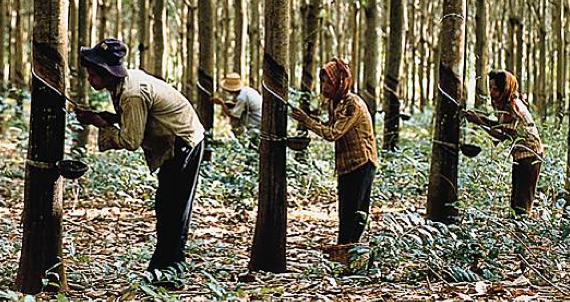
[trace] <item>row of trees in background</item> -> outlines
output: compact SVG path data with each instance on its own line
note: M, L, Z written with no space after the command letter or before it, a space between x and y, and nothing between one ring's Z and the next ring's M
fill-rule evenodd
M81 70L78 66L77 55L79 47L93 44L105 37L116 37L125 41L130 47L129 67L145 69L153 74L170 80L195 101L200 43L211 43L209 56L215 61L212 76L214 84L227 73L237 71L254 87L260 88L261 64L264 30L264 3L259 1L232 0L212 1L212 9L199 21L198 12L204 1L129 0L71 0L68 20L71 80L71 93L82 99ZM389 26L394 13L389 11L389 1L377 2L373 1L290 0L289 33L282 39L289 38L289 78L291 87L303 90L312 88L316 67L334 56L347 57L356 76L356 89L377 95L378 85L369 85L381 81L391 67L384 64L390 32L395 30L402 33L404 44L399 82L399 96L408 110L424 109L433 99L437 81L438 36L441 20L433 17L441 14L442 5L440 1L416 0L401 0L403 24L399 26ZM534 0L524 1L510 0L491 5L485 0L468 0L466 54L468 79L477 80L477 91L473 96L478 104L483 103L487 92L483 75L489 67L509 69L520 79L522 88L536 105L541 115L546 118L547 108L559 114L564 112L567 93L565 84L570 72L569 56L570 0ZM33 17L32 0L7 0L0 3L0 64L9 68L0 69L0 80L17 88L27 87L31 51L30 39ZM212 22L212 36L198 36L199 22Z
M490 66L508 68L516 74L544 119L548 108L554 108L558 114L565 111L568 45L562 29L569 27L569 2L562 0L505 1L492 6L485 0L402 0L380 1L270 0L264 1L224 0L176 1L156 0L68 1L49 0L35 1L33 15L30 0L1 1L0 22L0 43L3 63L9 58L8 76L2 74L2 80L17 88L24 88L26 84L16 78L28 79L32 68L55 87L65 90L67 74L65 64L69 65L69 92L78 102L89 104L85 72L78 65L77 55L81 45L91 45L104 37L116 36L130 45L129 67L146 69L150 74L170 80L195 103L206 129L213 129L213 107L210 99L220 78L228 72L239 71L249 84L263 91L264 99L260 159L259 207L250 268L281 272L285 270L286 191L285 166L286 106L275 99L288 97L289 86L309 93L315 89L316 68L335 55L349 59L355 78L355 90L364 97L372 113L376 116L379 92L383 91L384 132L383 149L396 149L402 108L423 110L436 103L434 141L459 145L459 110L466 105L466 79L477 79L476 99L479 106L487 97L485 76ZM28 293L41 289L40 278L47 270L56 270L58 278L52 281L65 288L65 273L61 261L61 237L47 235L38 230L50 230L61 233L61 183L58 177L43 177L63 155L64 113L59 109L65 101L61 96L35 90L40 84L35 82L32 97L31 128L48 131L33 130L26 167L25 228L21 265L18 275L19 288ZM428 192L428 214L433 220L446 221L455 215L453 205L456 201L458 153L434 143ZM46 238L53 244L43 249L36 245ZM85 144L88 133L83 132L80 136ZM39 153L47 148L55 153ZM34 57L29 57L33 45ZM42 179L39 186L31 186ZM32 14L34 21L32 41Z

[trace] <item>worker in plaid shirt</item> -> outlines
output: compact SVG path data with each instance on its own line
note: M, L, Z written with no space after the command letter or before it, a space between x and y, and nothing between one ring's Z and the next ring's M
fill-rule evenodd
M495 138L503 141L507 140L512 142L511 153L513 158L512 179L511 207L517 215L531 213L540 171L540 167L543 160L544 149L536 126L530 113L526 102L521 96L516 78L510 72L503 70L494 70L489 73L489 86L493 107L498 111L498 121L494 121L471 110L464 111L468 121L479 125Z
M326 100L329 116L329 121L325 123L311 117L301 110L293 108L292 117L326 140L335 142L335 171L338 176L337 183L339 206L339 225L338 244L358 243L365 227L369 211L371 188L378 162L376 145L371 116L364 101L357 95L351 92L352 78L348 65L340 59L334 58L320 70L321 90Z

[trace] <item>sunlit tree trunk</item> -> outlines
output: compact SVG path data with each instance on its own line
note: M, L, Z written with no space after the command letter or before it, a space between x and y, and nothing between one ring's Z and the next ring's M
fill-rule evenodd
M429 0L419 0L420 7L420 11L421 17L419 27L420 25L420 40L418 44L419 54L419 59L420 63L418 67L419 99L419 105L420 111L423 111L427 105L427 91L428 91L427 87L429 87L428 83L430 72L430 67L429 58L427 54L429 45L428 43L428 35L433 35L433 33L428 33L428 23L430 18L428 18L429 11L428 10L428 4Z
M0 60L0 91L4 91L5 87L5 71L6 55L5 57L6 43L7 25L8 17L7 13L8 9L8 1L0 1Z
M198 14L199 30L198 34L199 46L198 88L198 92L199 100L197 110L201 121L207 131L206 138L206 148L203 159L207 161L211 160L212 154L208 145L212 138L214 118L214 110L212 101L210 99L213 93L214 55L214 20L215 12L212 0L198 0Z
M558 0L554 5L556 8L554 18L556 26L555 27L556 44L557 52L557 58L556 62L557 66L557 85L555 102L556 102L556 117L562 117L562 112L565 105L565 95L566 73L566 65L565 67L566 60L565 43L564 20L564 4L565 0Z
M91 46L91 34L90 29L91 25L90 22L91 20L92 4L91 0L80 0L78 8L79 10L78 28L79 26L78 39L78 48L73 51L80 53L80 46ZM87 80L87 73L85 68L78 67L77 91L76 99L78 103L89 107L88 91L90 90ZM76 148L85 148L87 145L90 129L90 125L83 125L83 129L77 130Z
M286 107L284 103L276 99L276 97L287 100L288 90L287 62L288 58L288 42L286 38L288 31L289 0L265 0L265 43L263 69L263 108L261 132L269 134L266 137L262 136L260 146L259 193L258 210L249 268L253 271L285 272L286 268L286 224L287 220L286 199L286 152L285 141L287 126Z
M196 12L197 8L194 0L192 0L188 5L188 12L186 44L187 54L186 61L187 59L186 67L185 80L186 84L185 87L186 89L185 94L192 102L196 103L194 96L194 92L195 74L194 70L195 68L195 63L194 59L195 55L195 41L196 33L195 35Z
M433 137L431 164L428 188L427 215L430 220L448 223L452 222L459 212L456 207L457 197L457 192L459 129L459 111L464 107L463 88L465 30L465 19L457 16L465 16L466 0L443 0L443 14L440 35L440 45L446 45L441 50L440 64L439 97L435 112L435 127Z
M289 47L290 45L289 54L289 83L292 88L297 88L297 79L295 71L297 62L297 39L298 41L297 34L298 32L297 27L298 21L296 17L297 13L297 0L290 0L290 22L289 29L290 27L289 36Z
M301 97L300 108L306 112L310 112L310 94L314 87L314 82L316 70L315 62L319 29L319 19L316 18L319 10L320 0L309 0L301 10L304 15L303 19L304 21L303 41L302 45L303 53L301 87L302 96ZM299 123L297 128L301 131L306 131L306 127Z
M166 0L153 0L154 5L153 8L154 21L153 30L153 37L154 51L153 55L154 61L154 75L161 78L166 79L167 53L167 38L166 27L167 23L166 14L167 16Z
M99 23L97 28L97 32L98 36L97 41L101 41L106 38L107 38L108 26L108 21L109 5L108 1L95 0L98 2L99 10Z
M122 0L115 0L115 11L116 19L114 20L115 24L113 37L114 37L120 40L123 40L122 31L122 19L123 13L122 4Z
M230 69L230 54L229 56L231 46L232 34L230 18L229 5L229 0L225 0L225 4L222 8L223 12L223 16L222 18L224 37L225 35L224 42L224 47L218 51L219 56L223 59L223 68L220 73L222 76L234 71ZM221 77L218 78L221 79Z
M475 107L478 108L485 104L488 96L487 78L488 60L488 41L487 37L488 33L487 28L487 21L488 15L487 0L477 0L477 10L475 15L476 25L476 41L475 46L476 68L476 82L475 103Z
M359 70L358 66L359 62L359 35L360 31L359 27L360 23L359 24L360 1L354 1L351 6L351 19L350 23L352 31L352 40L351 59L350 64L353 77L354 81L354 88L357 92L359 88Z
M150 37L150 33L149 29L150 27L149 14L150 0L140 0L139 17L139 24L138 28L139 34L139 44L138 48L140 57L139 68L146 71L150 71L149 65L149 61Z
M385 58L385 67L383 108L384 114L384 129L382 150L395 150L397 145L399 134L400 114L400 80L402 65L402 60L404 45L404 7L403 0L390 0L390 32L388 53Z
M539 68L538 89L537 110L541 120L544 121L547 115L547 105L546 107L548 97L546 79L547 60L546 59L547 55L546 49L547 45L546 26L546 6L547 0L541 0L541 6L539 18L540 22L539 29Z
M45 88L41 82L34 78L32 96L28 153L25 167L24 210L22 217L23 227L22 248L16 282L17 290L29 294L34 294L43 290L54 291L67 291L68 289L62 250L62 213L63 181L56 172L55 163L64 157L65 114L62 108L65 104L65 99L53 91ZM67 21L68 9L67 2L58 0L34 1L33 68L37 74L61 91L65 91L67 48ZM41 278L47 278L49 282L47 287L43 287Z
M258 88L260 87L259 81L260 77L260 60L261 62L260 53L261 44L260 25L260 1L253 1L249 4L251 8L251 20L249 20L249 26L248 28L249 34L250 60L250 64L249 77L250 81L249 83L251 87Z
M14 68L14 76L12 79L12 83L15 87L20 89L24 88L24 52L23 48L24 44L23 35L24 37L23 17L22 0L14 0L15 22L15 28L13 29L15 32L15 37ZM22 106L22 98L18 98L19 100L19 106Z
M70 47L69 58L70 86L71 94L75 97L77 86L78 81L79 59L79 52L77 51L79 48L79 0L69 0L69 41Z
M405 99L406 101L406 106L409 107L411 112L413 112L415 106L416 92L416 59L417 55L416 51L418 43L416 43L417 32L416 31L416 21L417 11L416 0L409 1L408 16L407 18L408 22L407 38L406 38L409 51L405 51L406 54L409 55L409 70L407 67L405 72L407 79L404 81L409 82L410 88L408 94Z
M246 53L245 46L245 36L244 32L246 32L245 28L246 24L246 12L244 0L235 0L235 42L234 65L234 70L240 74L245 79L245 72L244 68L245 54Z
M366 26L366 42L364 60L366 63L364 66L364 91L363 96L372 117L373 125L375 125L375 120L377 108L378 96L378 90L379 78L378 65L380 37L379 34L379 6L377 0L371 0L366 3L365 11L367 28Z

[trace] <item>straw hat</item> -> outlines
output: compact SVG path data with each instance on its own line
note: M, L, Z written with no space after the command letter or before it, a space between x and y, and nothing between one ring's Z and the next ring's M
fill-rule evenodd
M225 76L225 78L221 80L220 86L225 90L233 92L240 91L243 86L240 75L236 73L231 73Z

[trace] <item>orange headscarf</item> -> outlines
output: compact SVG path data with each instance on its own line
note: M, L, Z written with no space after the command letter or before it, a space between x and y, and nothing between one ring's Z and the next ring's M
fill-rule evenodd
M498 101L501 102L501 105L505 106L510 103L515 108L515 100L520 99L519 86L518 82L515 76L511 72L504 70L505 78L505 83L503 91Z
M332 60L324 65L320 72L321 76L325 73L329 79L330 78L333 84L334 90L332 99L337 101L343 98L350 90L352 86L353 82L352 77L349 66L341 58L334 57Z

